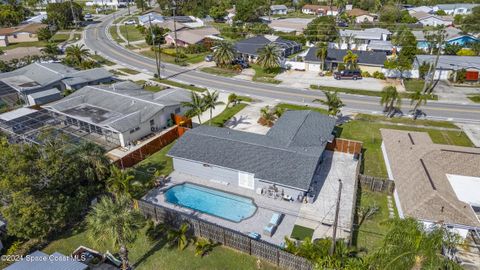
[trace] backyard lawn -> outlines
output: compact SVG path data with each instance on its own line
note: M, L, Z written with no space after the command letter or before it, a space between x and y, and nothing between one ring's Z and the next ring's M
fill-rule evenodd
M246 269L256 269L256 258L221 246L215 247L211 253L202 258L194 255L194 247L191 243L186 250L179 251L175 248L171 248L162 241L152 242L145 235L146 227L140 233L134 243L129 246L129 259L134 268L140 270L154 270L161 269L166 270L189 269ZM78 229L60 237L44 248L43 251L49 254L55 252L59 252L67 255L72 253L78 246L82 245L103 252L108 250L112 253L116 253L117 249L104 243L100 244L92 242L87 236L87 232L83 227ZM262 262L263 269L277 269L272 265Z
M298 225L294 225L292 232L290 237L299 240L303 240L308 237L308 238L312 239L313 233L314 233L314 229L309 228Z

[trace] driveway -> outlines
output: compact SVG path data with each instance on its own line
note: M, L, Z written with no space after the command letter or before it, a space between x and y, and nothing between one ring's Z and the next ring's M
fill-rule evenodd
M272 100L269 101L253 102L242 110L236 115L230 119L225 123L225 127L237 130L254 133L261 134L266 134L270 128L261 125L257 122L260 117L260 108L267 106L274 107L276 104L276 102Z
M434 93L438 95L440 101L460 103L465 104L472 103L472 101L467 98L467 94L480 94L480 87L466 87L450 86L447 82L443 81L439 81L437 85L436 85L434 89Z
M317 72L305 71L297 71L291 70L280 74L275 77L277 79L283 82L279 85L297 88L310 88L310 85L318 85L332 87L346 88L368 90L376 91L380 91L386 86L390 85L388 81L371 78L364 78L360 80L335 80L332 76L328 76L320 77ZM404 87L398 84L396 88L400 91L404 91Z

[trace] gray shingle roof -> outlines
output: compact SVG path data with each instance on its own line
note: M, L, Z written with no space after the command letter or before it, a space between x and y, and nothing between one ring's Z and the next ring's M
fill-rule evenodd
M449 70L456 70L464 68L467 69L472 68L480 70L480 57L476 56L468 56L446 55L440 55L437 66L438 69ZM434 63L436 57L433 55L417 55L415 60L414 65L417 69L423 62L430 63Z
M30 257L30 261L24 260L19 261L5 268L5 270L29 270L33 269L38 270L84 270L89 267L85 264L77 261L60 253L56 252L51 255L45 253L40 251L36 251L29 255Z
M358 64L364 65L379 66L383 66L386 59L386 52L364 51L354 51L352 52L358 55ZM327 49L327 55L326 62L343 63L343 57L347 54L348 50L331 49ZM305 57L305 62L320 62L316 55L317 48L312 46Z
M200 126L186 132L173 147L168 154L170 156L214 165L255 174L255 178L303 190L308 190L320 158L328 141L332 139L332 132L336 122L333 118L310 111L287 111L270 130L266 135L257 134L223 128L219 128L207 126Z
M275 10L287 10L287 7L284 5L271 5L270 8L270 10L274 11Z
M143 90L140 86L132 82L127 81L111 85L87 86L80 89L63 99L47 106L45 108L53 111L63 113L75 118L101 126L109 127L120 132L124 132L136 127L140 124L147 121L165 107L179 104L183 101L190 101L190 93L186 90L170 88L156 93Z
M240 41L235 44L235 48L238 53L247 54L257 56L260 49L264 48L268 44L274 43L282 50L284 58L301 50L301 44L290 40L286 40L276 36L256 36L251 38Z

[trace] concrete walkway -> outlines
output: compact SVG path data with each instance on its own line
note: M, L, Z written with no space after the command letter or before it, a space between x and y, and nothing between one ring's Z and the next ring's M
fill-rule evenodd
M457 125L462 128L462 129L476 147L480 147L480 125L466 124L461 124L457 123L456 125Z
M268 105L272 108L277 104L274 100L267 100L262 102L254 102L249 105L225 123L225 127L231 128L232 129L260 134L266 134L270 128L259 124L257 122L261 115L260 113L260 109Z

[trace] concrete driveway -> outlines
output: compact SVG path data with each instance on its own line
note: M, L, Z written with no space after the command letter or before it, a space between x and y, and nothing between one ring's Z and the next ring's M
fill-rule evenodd
M436 85L434 89L434 93L438 95L440 101L451 102L465 104L472 103L472 101L466 97L469 94L480 94L480 87L468 87L450 86L447 82L443 81L439 81L437 85Z
M388 81L371 78L364 78L360 80L335 80L333 76L329 76L319 77L318 72L304 71L298 71L290 70L276 76L276 79L283 81L280 85L298 88L310 88L310 85L318 85L332 87L347 88L367 90L377 91L381 91L385 86L392 85ZM396 88L400 91L404 91L404 87L398 84Z
M246 107L225 123L225 127L237 130L254 133L261 134L266 134L270 128L261 125L257 123L257 122L260 117L260 108L267 106L273 107L277 104L272 100L268 101L254 102Z

